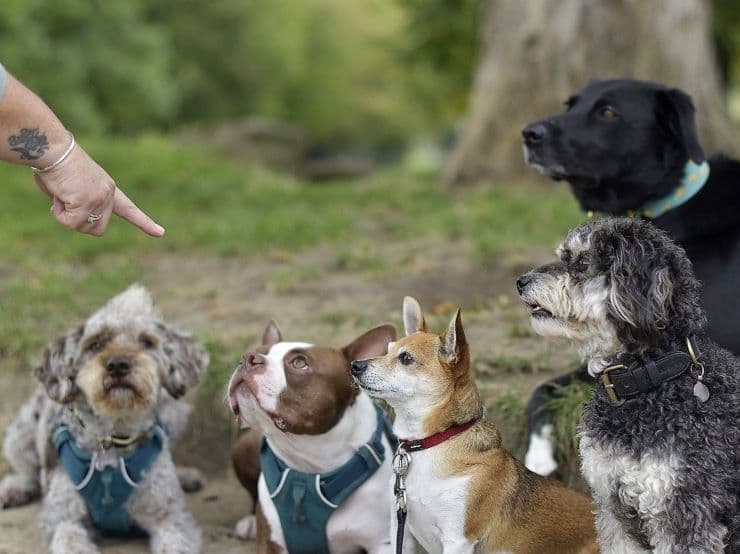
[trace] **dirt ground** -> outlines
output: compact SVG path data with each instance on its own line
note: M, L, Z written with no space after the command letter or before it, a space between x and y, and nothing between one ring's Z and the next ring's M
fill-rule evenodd
M200 335L217 338L218 343L240 350L253 346L269 318L277 320L286 339L342 345L366 329L388 320L399 325L402 297L408 294L418 297L427 311L432 328L441 330L458 304L462 306L466 333L477 365L486 368L479 382L483 398L490 400L507 391L526 395L536 384L569 367L575 358L573 351L530 334L526 314L515 295L514 282L519 273L553 257L546 249L511 253L479 265L465 243L443 240L383 246L382 257L343 265L329 249L318 248L293 257L279 252L260 258L223 258L201 254L186 258L173 256L147 258L141 281L151 289L163 315ZM194 411L189 435L183 439L176 458L206 470L211 479L205 490L189 496L190 506L204 530L205 554L251 553L249 546L229 536L234 523L245 513L250 501L227 468L229 443L237 434L223 400L225 369L211 366L211 372L221 371L202 393L193 395ZM36 505L0 512L0 554L34 554L43 552L35 521ZM33 385L29 374L0 374L0 390L14 390L0 406L0 435ZM104 543L103 553L146 553L146 541ZM8 469L0 460L0 476ZM226 363L214 355L216 363Z

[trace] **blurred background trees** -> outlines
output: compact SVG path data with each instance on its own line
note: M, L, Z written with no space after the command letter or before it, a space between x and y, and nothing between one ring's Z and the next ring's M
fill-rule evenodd
M735 128L728 118L726 97L718 66L712 26L712 5L705 0L629 0L607 1L557 0L487 0L481 29L483 49L476 71L470 113L462 135L446 166L445 180L455 183L473 181L521 172L521 144L513 139L527 122L561 110L563 100L590 80L621 76L650 80L676 86L690 93L696 107L699 134L708 153L720 150L735 154ZM730 27L727 38L734 38ZM732 51L733 43L724 45Z
M690 0L649 2L477 0L369 0L357 3L340 0L215 0L129 0L120 3L97 0L5 0L0 7L0 61L51 104L71 129L88 134L133 134L145 131L168 132L186 127L206 129L205 138L220 124L255 115L293 126L305 139L307 156L359 150L380 161L395 160L420 141L447 148L462 129L462 138L446 169L450 181L488 178L525 168L518 155L520 124L557 108L560 99L595 75L629 75L671 81L695 92L700 83L714 100L698 102L705 113L714 115L716 128L726 123L725 100L733 97L740 58L740 5L732 0ZM657 22L679 6L695 6L689 17L697 31L689 38L660 33ZM570 20L579 49L559 46L565 39L558 17ZM666 60L685 58L690 53L695 70L682 75ZM509 82L494 93L484 91L484 75ZM524 47L531 49L535 36L537 56L523 55ZM508 125L491 124L494 113L506 119ZM725 146L727 139L713 141L706 131L709 146ZM705 83L690 82L701 71Z

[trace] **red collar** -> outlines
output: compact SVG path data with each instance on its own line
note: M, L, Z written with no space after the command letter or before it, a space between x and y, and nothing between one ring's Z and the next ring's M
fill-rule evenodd
M454 425L442 431L421 439L413 440L399 440L399 447L408 452L414 452L430 448L440 444L454 436L459 434L467 430L480 420L480 416L465 423Z

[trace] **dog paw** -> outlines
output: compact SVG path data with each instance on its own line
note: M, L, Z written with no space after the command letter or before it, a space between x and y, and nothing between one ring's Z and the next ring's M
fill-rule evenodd
M183 490L187 493L192 493L201 490L206 484L207 480L199 469L192 467L183 467L179 466L176 468L178 479Z
M234 533L235 537L244 540L255 540L256 536L256 515L248 515L237 522L235 526Z
M0 509L5 509L23 506L35 500L39 495L37 489L29 485L26 480L16 475L8 475L0 481Z
M531 435L529 445L524 462L525 466L531 471L540 475L547 476L551 474L557 469L558 465L554 457L554 448L551 437L553 429L551 425L545 425L540 431Z

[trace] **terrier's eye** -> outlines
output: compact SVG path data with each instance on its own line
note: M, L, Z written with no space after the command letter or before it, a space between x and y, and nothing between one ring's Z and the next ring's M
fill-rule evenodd
M305 369L308 365L306 360L302 357L295 357L291 362L291 366L295 369L300 370Z
M588 270L590 263L590 257L586 254L582 254L584 255L579 256L576 261L574 265L575 265L575 270L579 272L585 272Z
M606 121L612 122L618 118L618 114L614 108L609 105L601 107L598 113L601 118Z
M139 344L146 349L150 349L155 348L157 344L155 340L151 337L147 335L141 335L138 340Z
M399 354L398 359L403 365L409 365L414 362L413 358L408 352L404 351Z
M89 352L93 352L93 353L101 351L104 345L104 343L102 339L95 339L87 344L86 349Z

